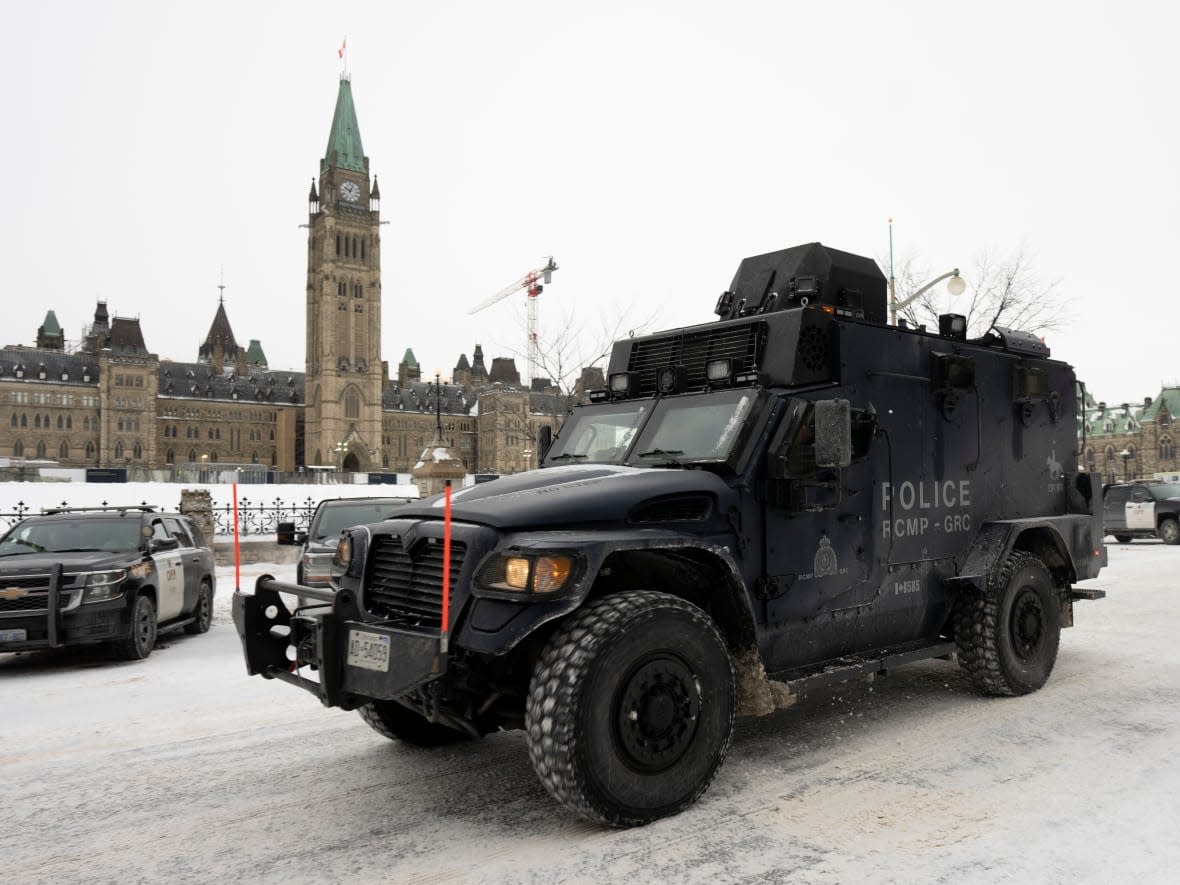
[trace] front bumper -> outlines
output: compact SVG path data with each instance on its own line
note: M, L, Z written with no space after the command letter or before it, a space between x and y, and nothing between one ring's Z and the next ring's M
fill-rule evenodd
M0 652L17 652L107 641L125 637L131 627L124 598L79 605L81 590L71 586L72 577L63 575L61 566L57 565L49 572L43 585L24 595L5 598L0 606Z
M314 693L324 705L352 709L374 699L395 699L443 675L447 667L441 631L363 621L345 612L352 602L348 593L281 582L268 575L258 579L253 594L234 591L232 615L241 640L249 674L279 679ZM299 596L304 604L291 613L279 593Z

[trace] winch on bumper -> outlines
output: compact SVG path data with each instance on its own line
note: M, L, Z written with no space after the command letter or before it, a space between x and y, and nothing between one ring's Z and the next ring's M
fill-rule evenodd
M373 699L393 699L445 674L447 657L443 652L441 630L396 626L362 620L355 599L349 590L335 591L282 582L266 574L258 579L253 595L236 591L233 600L233 619L243 645L249 674L280 679L316 694L324 705L353 709ZM279 593L300 596L304 603L291 613ZM299 674L306 668L318 674L318 681Z

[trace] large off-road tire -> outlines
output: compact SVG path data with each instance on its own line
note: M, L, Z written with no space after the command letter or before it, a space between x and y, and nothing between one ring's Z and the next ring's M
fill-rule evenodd
M1115 534L1116 541L1123 544L1128 543L1132 540L1132 536L1127 534Z
M387 738L420 747L435 747L471 739L470 735L451 727L431 722L415 711L395 701L374 701L357 709L361 718L376 731Z
M986 592L963 598L956 608L955 635L960 663L976 688L984 694L1003 696L1023 695L1039 689L1050 677L1058 651L1060 635L1060 599L1051 577L1041 560L1028 553L1017 551L1012 553L999 571L989 580Z
M213 616L213 591L209 580L202 580L198 593L198 597L193 612L193 616L195 620L185 625L184 629L186 633L195 635L207 632L210 628Z
M548 791L566 807L595 822L618 827L640 825L684 810L704 793L725 758L733 734L735 690L731 658L717 627L705 612L682 599L660 592L632 591L595 600L570 617L546 645L534 669L526 710L526 732L532 766Z
M136 597L132 608L130 630L128 637L113 642L113 650L118 657L125 660L142 660L149 656L155 644L157 635L157 617L155 602L148 595L141 595Z
M1167 518L1161 521L1158 531L1159 536L1164 543L1170 545L1180 544L1180 523L1174 518Z

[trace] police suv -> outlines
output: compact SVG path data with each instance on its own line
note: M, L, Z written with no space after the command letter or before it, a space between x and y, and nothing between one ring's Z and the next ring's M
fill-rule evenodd
M0 653L90 643L107 643L120 658L144 659L152 652L158 631L182 628L190 634L205 633L211 625L215 587L215 559L199 528L184 515L156 512L151 506L55 509L22 520L0 538Z
M1108 534L1112 534L1122 544L1135 538L1158 538L1168 545L1180 544L1180 483L1171 482L1139 481L1108 485L1104 489L1105 527Z
M963 316L944 316L937 330L886 325L886 281L874 261L813 243L747 259L715 307L720 321L619 341L611 353L607 386L569 414L556 438L539 437L540 469L506 477L401 507L385 521L344 531L336 553L338 590L313 590L262 577L252 593L235 593L234 617L250 672L306 688L326 705L356 710L380 734L421 746L477 737L499 729L524 728L534 771L555 799L586 818L612 826L637 825L683 810L705 792L729 749L735 715L764 715L819 687L922 659L955 657L979 692L1022 696L1046 683L1057 657L1060 628L1072 625L1074 600L1103 595L1074 585L1096 576L1106 561L1100 492L1077 470L1075 373L1033 335L999 327L969 341ZM279 592L303 594L314 604L288 612Z

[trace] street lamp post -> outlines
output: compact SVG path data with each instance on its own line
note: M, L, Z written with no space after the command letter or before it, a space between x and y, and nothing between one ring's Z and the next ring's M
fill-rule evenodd
M1129 469L1128 464L1131 453L1128 448L1124 448L1120 454L1122 458L1124 466L1124 481L1129 481Z
M889 248L890 270L888 285L890 312L890 325L896 325L897 319L897 312L910 304L933 287L944 280L949 280L947 288L950 295L956 297L960 295L965 291L966 285L957 268L936 277L898 303L896 296L896 283L893 270L893 251L892 218L889 218Z
M344 460L349 448L348 444L342 440L333 446L333 450L336 454L340 472L343 472Z
M897 312L910 304L937 284L945 280L949 280L947 286L949 294L956 297L965 291L966 283L960 275L958 267L950 271L940 275L927 283L901 301L897 301L895 281L891 274L889 281L890 318L891 325L896 325L897 319Z

